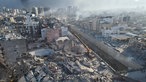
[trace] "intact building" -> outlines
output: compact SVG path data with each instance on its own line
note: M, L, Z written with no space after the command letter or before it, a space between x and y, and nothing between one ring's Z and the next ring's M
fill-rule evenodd
M44 16L44 8L42 7L38 7L38 14L42 16Z
M38 29L40 28L39 25L39 21L35 20L33 20L33 16L32 18L31 14L27 14L25 23L26 29L26 35L27 33L28 37L35 38L40 36L40 34L39 34L41 30L42 29Z
M41 36L42 40L45 40L47 37L48 28L44 28L42 29L41 30Z
M47 42L49 43L54 41L58 38L59 38L61 33L61 29L59 28L50 29L52 28L48 29L47 36Z
M33 7L32 9L32 13L36 15L37 17L39 13L38 12L38 8L37 7Z

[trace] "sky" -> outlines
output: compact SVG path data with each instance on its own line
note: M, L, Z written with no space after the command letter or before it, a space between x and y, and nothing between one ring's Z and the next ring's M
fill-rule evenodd
M72 1L73 0L0 0L0 4L1 8L3 6L14 8L23 8L37 6L54 7L52 8L57 7L63 7L68 6L73 4Z
M4 6L14 8L19 8L37 6L45 6L53 8L63 7L72 6L76 6L83 10L92 10L107 9L125 8L141 7L146 6L146 0L0 0L0 7Z
M141 7L146 6L146 0L76 0L75 3L75 5L78 5L81 9L86 10L95 10L102 9L100 10L105 9L111 9L126 8L130 8Z

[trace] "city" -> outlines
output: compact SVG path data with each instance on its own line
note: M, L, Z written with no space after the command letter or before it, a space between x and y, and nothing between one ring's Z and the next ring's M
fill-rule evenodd
M33 3L29 3L34 0L19 0L22 6L16 8L13 3L14 8L7 5L1 5L6 2L0 0L0 51L0 82L146 82L146 14L146 7L142 5L137 7L130 8L112 9L107 9L92 11L85 11L80 7L68 2L68 5L65 5L65 7L54 7L53 2L49 1L45 3L51 6L40 6L43 2L39 3L39 2L35 5L37 1ZM90 4L88 8L95 3L89 3L81 0L80 4L83 3L86 5ZM140 4L140 0L135 0L135 2ZM114 5L111 2L115 0L111 0L110 4ZM65 1L61 4L64 5Z

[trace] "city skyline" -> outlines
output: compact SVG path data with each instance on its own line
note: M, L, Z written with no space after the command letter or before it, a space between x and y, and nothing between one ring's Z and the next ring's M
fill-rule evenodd
M3 6L11 8L27 8L35 6L49 7L54 8L63 8L69 6L76 6L80 8L82 10L96 10L111 9L127 8L145 7L146 1L144 0L109 0L111 1L103 0L73 0L75 1L69 0L0 0L0 6L3 7Z

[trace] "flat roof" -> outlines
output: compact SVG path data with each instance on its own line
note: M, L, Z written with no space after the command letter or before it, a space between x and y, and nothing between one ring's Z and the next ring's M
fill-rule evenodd
M33 56L39 56L39 57L51 55L55 52L51 49L39 49L35 50L28 53L31 54Z
M128 35L133 36L137 36L139 35L129 32L125 34L127 34Z
M55 41L62 41L69 40L69 38L67 37L60 37Z
M125 40L131 38L129 36L123 35L111 35L112 39Z

